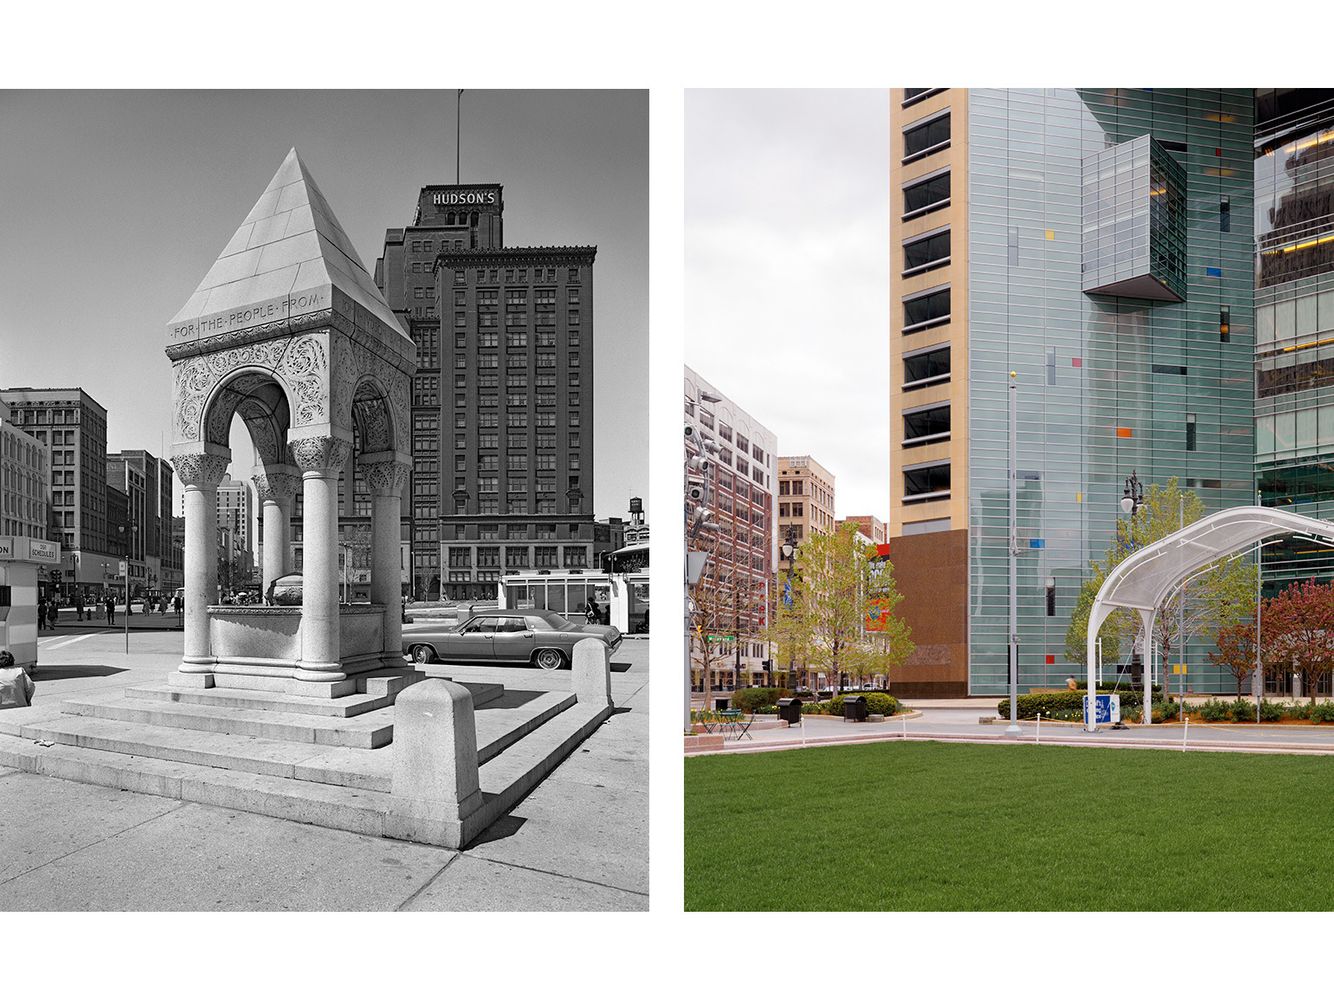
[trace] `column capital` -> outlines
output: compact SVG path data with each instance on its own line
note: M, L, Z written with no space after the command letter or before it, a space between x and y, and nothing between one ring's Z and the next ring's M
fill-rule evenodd
M257 468L251 476L260 503L275 502L281 503L293 499L301 485L301 471L290 465L270 468Z
M380 461L359 463L364 475L367 487L374 496L384 496L401 497L403 489L407 484L411 469L411 465L395 460Z
M215 487L225 478L231 455L221 455L210 453L174 454L171 460L178 478L184 487L197 489Z
M352 442L330 435L304 438L291 442L290 449L296 466L304 473L335 473L343 468L352 452Z

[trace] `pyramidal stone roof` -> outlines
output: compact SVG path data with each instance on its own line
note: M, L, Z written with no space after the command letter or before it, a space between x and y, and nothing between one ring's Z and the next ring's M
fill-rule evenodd
M400 353L410 353L413 344L373 281L297 150L293 147L245 219L193 293L167 326L168 353L219 335L265 326L278 330L311 314L334 310Z

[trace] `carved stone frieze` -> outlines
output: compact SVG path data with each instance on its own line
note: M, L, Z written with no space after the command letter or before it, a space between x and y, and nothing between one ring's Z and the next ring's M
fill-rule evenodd
M292 426L299 427L328 421L330 388L329 381L329 360L323 341L314 335L249 343L175 362L173 396L175 403L177 440L195 441L207 434L210 438L229 429L231 418L236 409L256 387L272 378L284 386L296 409L291 416ZM203 409L223 381L229 381L229 386L215 400L206 424ZM259 369L234 378L237 369Z

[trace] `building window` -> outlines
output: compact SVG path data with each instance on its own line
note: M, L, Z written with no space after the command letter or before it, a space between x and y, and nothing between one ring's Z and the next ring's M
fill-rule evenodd
M1197 450L1197 435L1196 414L1192 413L1186 413L1186 450L1191 451Z
M1231 221L1230 198L1227 196L1221 196L1220 200L1219 215L1219 224L1220 232L1231 232Z
M908 107L936 94L943 92L946 88L935 87L937 88L904 88L904 94L901 106Z
M904 148L903 162L907 163L948 147L950 140L950 113L946 112L914 125L903 130Z
M903 245L904 260L903 265L903 276L924 272L948 264L950 260L950 230L946 228L911 240Z
M949 345L939 345L909 353L903 356L904 368L904 389L915 389L949 380L951 368Z
M906 184L903 189L904 205L903 211L905 220L948 206L950 202L950 171L946 170Z
M949 286L919 293L903 300L903 333L913 332L950 322L951 292Z
M945 438L950 434L950 404L929 407L905 411L903 415L904 426L903 435L903 446L923 444Z
M1219 330L1220 342L1226 343L1230 341L1230 306L1220 306Z
M906 467L903 472L904 488L904 503L913 503L945 498L950 495L950 466L949 462Z
M1046 385L1051 386L1056 386L1056 349L1049 346L1046 350Z

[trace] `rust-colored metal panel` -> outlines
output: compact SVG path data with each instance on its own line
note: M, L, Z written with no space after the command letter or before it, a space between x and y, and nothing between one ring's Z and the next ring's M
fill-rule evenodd
M968 694L968 641L967 618L968 582L968 531L959 530L893 537L891 556L897 588L904 597L897 610L909 624L917 648L906 664L893 673L890 680L890 692L905 697L962 697Z

